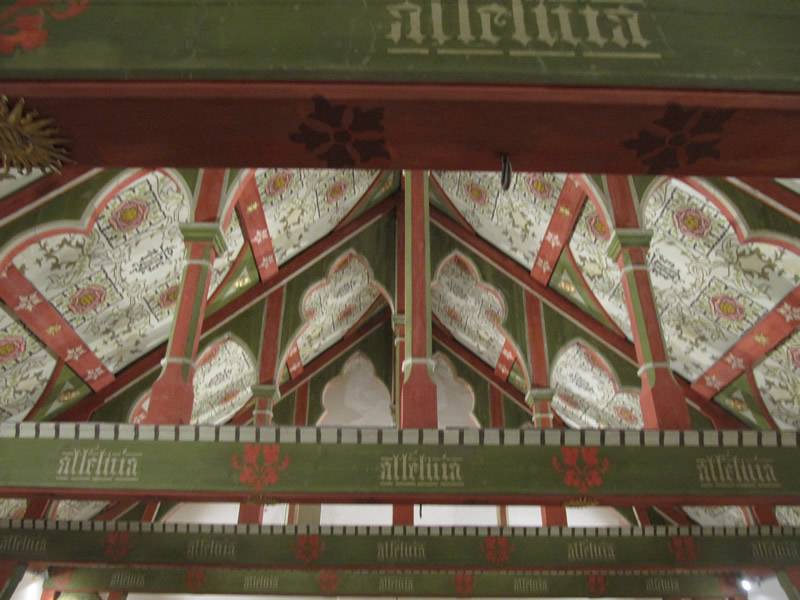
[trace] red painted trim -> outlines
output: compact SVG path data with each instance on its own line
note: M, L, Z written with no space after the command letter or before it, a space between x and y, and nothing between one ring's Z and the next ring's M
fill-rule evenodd
M634 514L638 523L638 527L642 527L651 525L651 521L648 512L648 507L646 506L639 505L633 507Z
M568 525L567 518L566 509L564 506L544 505L540 507L542 519L542 525L546 527L556 527L558 526L563 527Z
M538 297L526 290L524 299L527 330L527 338L532 387L549 388L549 363L547 349L547 340L541 302Z
M380 185L384 171L379 171L378 175L373 180L370 184L367 189L348 212L344 216L340 222L334 227L334 230L341 228L353 220L357 216L368 199L375 189Z
M751 508L758 525L765 526L779 526L780 524L777 519L774 507L765 505L761 506L755 506Z
M490 414L490 427L495 428L505 428L505 420L503 400L503 394L501 390L493 385L489 385L489 392Z
M411 236L414 241L410 253L411 263L405 267L410 273L411 289L411 306L407 307L411 313L411 333L410 356L417 358L428 358L429 347L428 330L429 285L426 279L425 272L428 268L429 241L426 235L429 224L425 220L424 206L428 201L425 197L425 173L421 171L415 171L411 173L410 196L406 201L411 201L413 208L410 221L407 225L411 228Z
M562 252L567 248L584 205L587 199L587 194L575 176L569 175L566 180L560 194L535 260L531 273L535 280L544 285L548 285Z
M293 424L296 426L304 426L308 425L309 382L306 380L297 387L295 394L294 419Z
M215 302L231 282L238 270L248 257L247 246L243 244L241 249L232 262L223 278L219 283L216 288L211 294L207 301L206 306L208 306Z
M261 281L266 281L277 273L278 266L270 233L259 191L254 170L250 170L244 177L235 190L233 202L239 217L240 224L251 249L259 274Z
M26 507L23 519L44 519L46 516L52 504L48 498L27 498Z
M265 305L264 326L260 349L259 382L264 383L273 383L277 376L276 370L280 348L280 336L284 312L285 285L278 288L268 296Z
M198 175L195 209L194 210L194 221L200 223L214 223L221 222L219 218L225 192L227 169L210 168L212 169L201 169Z
M9 264L0 275L0 298L6 305L8 311L25 325L46 348L69 365L88 386L97 391L110 384L114 378L112 374L77 333L70 324L22 273L15 265Z
M24 209L29 205L36 202L45 196L56 193L77 179L91 171L94 167L73 165L62 168L61 172L47 175L8 195L0 198L0 220L7 218Z
M611 330L555 291L536 282L524 268L488 243L463 228L441 211L431 207L431 222L456 240L470 249L555 310L576 324L587 333L634 365L638 365L634 345L625 337ZM743 429L745 425L718 406L692 391L687 381L676 374L676 379L685 394L696 408L713 421L716 427L727 429Z
M685 526L693 524L691 520L683 510L679 508L667 506L657 506L655 509L674 524L681 526Z
M237 520L238 524L255 524L259 525L262 523L264 508L262 504L246 503L241 503L239 506L238 518Z
M414 526L414 504L407 504L399 505L395 504L393 507L393 526Z
M440 324L435 319L432 327L434 339L453 353L488 382L501 390L527 413L531 413L530 407L526 404L524 394L508 382L497 377L494 370L462 344Z
M445 203L449 208L452 213L452 217L462 226L474 233L478 234L472 226L461 213L459 209L454 205L448 194L439 183L435 176L431 174L430 179L430 185L435 188L439 197L442 198Z
M130 511L139 503L134 500L124 500L114 503L92 519L94 520L101 521L113 521Z
M277 276L267 282L260 282L237 298L204 319L202 330L204 336L231 319L257 302L276 289L301 273L312 264L330 253L357 235L365 228L378 221L395 208L400 194L395 194L367 211L341 230L332 233L282 265ZM158 366L167 351L165 342L121 371L113 383L101 392L90 395L75 406L65 411L54 420L63 422L89 420L90 415L115 394Z
M613 215L615 228L625 228L636 229L641 227L639 216L637 210L637 203L634 197L630 177L626 175L609 175L605 178Z
M767 196L783 207L787 210L796 215L795 221L800 219L800 195L793 192L773 179L765 177L740 177L727 179L736 186L741 188L740 182L758 191Z
M777 303L775 307L766 314L754 325L715 363L702 375L692 383L692 389L705 398L710 399L745 372L755 366L796 331L800 323L800 316L796 319L790 318L794 312L800 313L800 287L796 287Z

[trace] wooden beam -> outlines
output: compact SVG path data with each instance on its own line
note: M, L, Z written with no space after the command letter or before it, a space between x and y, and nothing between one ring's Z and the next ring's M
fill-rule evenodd
M732 177L726 178L732 183L771 208L800 223L800 195L777 182L773 178L761 177L746 177Z
M508 528L500 530L473 527L453 528L387 528L370 527L358 532L334 532L332 527L305 526L301 527L249 526L240 529L218 525L205 526L201 532L195 524L154 523L145 528L138 524L101 522L91 527L59 527L55 521L3 522L0 528L5 545L0 546L0 557L14 556L20 560L42 560L45 547L47 563L58 565L213 567L304 570L329 569L390 569L400 573L429 569L478 570L489 572L527 571L531 573L567 569L576 572L596 572L610 575L609 571L640 570L700 570L738 571L744 568L756 573L796 566L800 531L796 528L722 528L709 531L699 527L622 528Z
M774 308L767 313L745 333L717 361L692 383L692 389L705 398L710 399L748 370L753 368L778 346L800 328L800 287L796 287L778 302Z
M99 592L124 588L126 582L140 593L238 594L301 595L310 596L325 595L382 597L520 597L535 593L537 597L591 597L601 594L618 598L639 598L658 593L675 593L683 597L726 598L736 594L736 574L693 574L673 572L642 574L626 573L599 575L576 573L571 574L551 572L490 572L479 570L423 570L410 573L389 569L369 570L321 570L312 566L309 570L230 569L208 568L199 569L183 568L94 568L69 569L49 578L45 584L46 589L74 592Z
M15 457L4 462L0 475L0 495L9 497L134 498L186 500L271 501L308 502L363 502L430 503L479 502L490 504L562 504L585 498L607 505L766 505L800 503L800 473L796 468L800 432L696 432L532 430L406 430L390 432L372 429L300 428L286 426L275 428L145 425L20 423L0 426L0 456ZM199 481L191 464L204 464L203 478ZM91 478L105 477L100 483Z
M431 222L456 240L478 254L484 259L562 315L577 325L585 332L632 364L637 365L635 347L627 338L608 328L552 289L536 282L525 269L487 242L460 226L440 210L431 208ZM740 429L745 427L743 423L729 414L716 404L702 397L691 389L689 383L677 374L676 379L693 406L711 420L717 428Z
M202 332L204 336L209 334L263 298L301 273L315 263L336 250L370 226L384 217L395 208L399 195L395 194L371 208L340 230L333 232L321 240L282 265L277 275L268 281L260 282L214 313L206 317L203 323ZM72 408L65 411L56 418L60 421L75 421L88 420L89 416L115 394L131 384L144 374L158 367L165 354L166 344L165 342L118 373L115 382L99 393L92 394Z
M664 172L703 175L791 176L796 174L800 140L784 133L797 129L800 118L800 94L705 91L601 87L594 78L588 87L520 85L385 83L213 81L4 81L3 90L11 99L26 98L28 106L53 119L71 141L71 156L77 163L102 166L249 167L321 168L350 166L389 169L497 170L503 152L520 171L622 172L635 174ZM365 133L373 143L369 152L359 153L333 141L327 127L313 118L323 103L335 114L367 114L374 117ZM706 151L689 155L692 124L703 118L709 124L697 141ZM348 154L324 152L329 148L344 149ZM688 135L680 131L685 119Z

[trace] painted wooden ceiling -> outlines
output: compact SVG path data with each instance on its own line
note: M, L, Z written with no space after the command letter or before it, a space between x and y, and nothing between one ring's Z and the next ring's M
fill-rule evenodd
M13 420L54 418L103 392L96 380L135 370L144 357L167 341L186 259L179 225L190 220L196 171L158 170L93 171L29 208L7 214L0 224L0 269L4 303L0 304L0 417ZM787 216L724 180L636 178L642 220L653 236L648 257L660 320L673 370L690 382L699 381L800 283L800 215ZM259 284L271 255L279 271L398 190L399 174L379 171L266 169L230 172L222 226L227 249L214 261L208 311L226 313L222 323L202 339L195 382L194 423L224 423L247 405L257 380L263 298L231 311L238 298ZM529 272L538 268L552 273L548 286L612 333L632 338L617 266L606 253L614 229L602 177L545 173L515 173L509 191L503 191L497 173L433 172L433 205ZM453 426L487 425L487 372L524 396L532 387L523 288L479 251L433 224L431 228L432 319L471 356L458 355L435 339L436 379L442 392L439 410ZM382 218L327 249L287 280L278 372L286 387L367 319L396 305L395 214L389 210ZM568 427L642 428L636 368L574 321L553 312L546 341L554 410ZM317 375L319 393L310 420L391 423L391 330L382 326ZM800 332L796 332L757 361L750 377L716 389L715 400L748 426L770 423L795 430L800 424ZM139 421L147 407L150 386L159 372L157 365L142 370L129 386L106 398L95 419ZM565 186L577 181L588 191L573 231L563 239L549 229ZM342 406L323 395L350 384L340 378L356 372L365 385L382 382L387 396L374 406L363 398ZM748 515L736 506L715 510L686 507L696 522L747 522ZM36 331L27 326L24 317L44 306L52 308ZM75 345L56 351L54 340L70 330ZM547 248L564 248L556 263L541 264ZM507 401L519 425L530 419ZM239 202L251 180L258 194ZM90 508L64 504L60 510L77 513ZM797 519L796 511L786 508L781 520ZM254 211L267 229L252 228ZM800 317L792 312L785 317L797 327ZM19 510L7 502L3 512ZM795 181L782 183L790 192Z

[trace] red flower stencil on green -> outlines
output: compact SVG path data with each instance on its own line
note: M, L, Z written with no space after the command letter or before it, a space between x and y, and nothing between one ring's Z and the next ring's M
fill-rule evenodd
M10 55L18 48L24 51L30 51L45 45L49 34L45 28L45 15L57 20L65 20L76 16L88 9L91 0L16 0L12 5L0 10L0 54Z
M482 549L485 557L488 562L494 565L502 565L508 561L513 550L513 547L508 538L503 537L491 536L483 539L482 544Z
M297 561L307 564L318 560L324 548L324 545L318 535L301 535L297 537L295 544L295 557Z
M457 595L462 596L469 596L473 593L475 577L473 573L469 572L459 572L455 574L454 581L454 587Z
M575 448L563 447L561 451L561 459L557 456L552 457L552 465L555 471L563 474L563 481L565 485L578 489L582 493L587 493L590 488L598 487L603 484L603 475L609 470L610 464L608 459L599 457L599 448Z
M325 571L321 571L318 576L318 582L321 595L322 594L330 595L335 594L338 586L338 574L334 571L327 570Z
M186 570L185 583L186 587L190 592L195 593L199 592L204 587L206 580L206 574L205 569L198 567L193 567Z
M130 550L130 540L128 532L110 532L105 535L103 553L104 557L113 561L118 561L124 559L128 554Z
M256 490L262 490L278 482L280 473L288 467L290 460L288 456L280 456L281 449L279 444L259 444L254 443L245 445L242 454L234 454L231 460L231 464L234 470L239 472L239 482Z

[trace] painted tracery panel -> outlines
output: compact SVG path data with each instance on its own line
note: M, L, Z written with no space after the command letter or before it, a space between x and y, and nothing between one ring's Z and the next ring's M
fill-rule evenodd
M57 362L37 339L30 334L27 329L10 317L4 309L0 308L0 421L12 420L21 420L34 405L45 389Z
M392 410L390 393L385 383L377 377L373 364L363 353L357 352L346 361L340 374L327 383L323 391L322 400L324 411L317 424L319 426L393 427L395 425Z
M193 382L195 398L190 423L195 424L221 424L229 420L251 397L251 386L257 383L257 374L255 360L242 344L228 336L223 336L204 350L199 356ZM133 408L129 420L133 423L142 423L147 411L150 397L148 392Z
M350 250L337 259L331 267L328 276L307 290L301 302L301 311L304 323L294 342L290 346L285 362L293 376L297 373L316 356L333 344L362 318L381 295L388 299L388 295L376 281L368 261L355 251Z
M778 426L783 429L800 429L800 331L797 331L773 351L759 364L753 370L754 377L765 405Z
M776 518L779 524L786 526L800 527L800 506L777 506L775 509Z
M503 192L498 174L494 172L475 172L443 171L434 173L435 179L455 207L477 233L527 268L532 268L560 194L566 180L566 175L553 173L518 173L513 175L510 189Z
M776 301L800 283L800 262L797 255L779 245L762 242L741 242L737 229L716 206L686 184L673 180L664 180L651 191L642 208L643 227L654 231L648 260L664 337L673 367L689 379L696 379L717 360L760 318L774 307ZM610 315L630 337L630 328L623 298L619 272L610 260L601 256L606 248L600 246L601 234L596 231L594 243L587 233L599 226L588 203L570 246L590 287Z
M104 501L70 500L59 500L55 505L51 513L51 518L58 520L68 520L77 521L90 520L101 512L107 507L109 503Z
M21 519L25 512L27 503L25 499L19 498L2 498L0 501L0 518L7 519Z
M436 386L437 400L438 429L455 428L480 428L480 424L474 413L475 396L471 386L464 380L458 376L455 368L444 354L438 353L433 355L434 369L432 380Z
M116 371L167 338L185 260L184 244L178 224L189 220L191 198L178 176L168 171L153 171L126 175L115 187L101 194L91 210L84 226L67 225L38 235L36 241L14 256L13 263L63 316L111 372ZM233 219L225 237L230 250L214 263L214 280L219 282L242 245L242 236L237 223Z
M256 171L256 179L277 263L281 264L326 235L354 208L380 174L379 171L360 170L308 169L261 169Z
M431 303L433 315L463 344L493 368L505 379L515 361L522 365L524 361L519 361L520 354L502 325L506 318L507 311L504 298L498 290L482 281L477 268L469 259L456 251L443 260L437 269L431 285Z
M643 424L638 391L620 389L617 379L603 359L584 344L576 342L562 351L553 364L551 380L555 393L552 404L553 410L571 427L581 429L592 428L641 429Z

